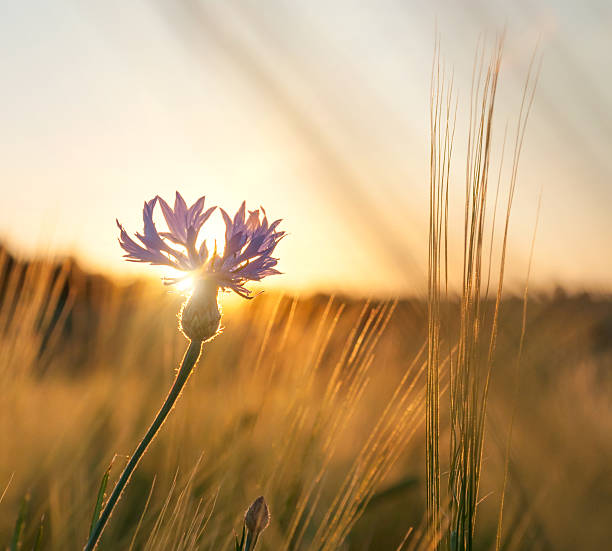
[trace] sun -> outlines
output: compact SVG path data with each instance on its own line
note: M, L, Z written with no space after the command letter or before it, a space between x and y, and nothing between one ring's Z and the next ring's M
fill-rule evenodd
M175 284L175 288L182 293L189 293L193 291L195 284L195 278L191 275L186 275Z
M195 279L194 275L168 266L163 266L161 270L163 279L172 280L173 282L170 288L182 294L188 294L192 292L195 285Z

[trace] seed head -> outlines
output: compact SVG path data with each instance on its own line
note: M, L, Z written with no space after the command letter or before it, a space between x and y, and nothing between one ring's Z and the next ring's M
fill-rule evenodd
M268 526L270 519L270 515L268 507L263 496L259 496L250 506L245 515L245 524L247 531L251 533L252 537L256 537Z

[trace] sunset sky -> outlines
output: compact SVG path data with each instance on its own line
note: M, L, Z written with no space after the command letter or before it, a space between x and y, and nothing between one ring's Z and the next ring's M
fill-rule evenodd
M543 193L533 272L533 282L542 287L552 284L610 290L612 269L612 10L611 2L533 1L406 2L397 0L347 1L133 1L51 0L31 2L3 2L0 7L0 138L2 142L0 240L16 253L74 254L86 268L134 276L155 270L122 261L117 241L116 217L131 231L140 230L142 202L158 194L171 199L178 188L190 202L205 194L208 202L234 211L244 198L251 209L263 204L271 218L282 218L289 235L279 246L281 275L275 283L285 288L339 290L372 293L422 292L426 285L428 204L429 90L436 24L446 65L454 70L459 106L455 204L460 217L463 191L465 125L474 54L479 38L490 39L505 26L507 35L497 114L498 144L506 124L513 133L529 62L538 42L543 65L523 152L511 229L508 274L511 287L524 280L539 194ZM220 216L211 224L218 233L222 230Z

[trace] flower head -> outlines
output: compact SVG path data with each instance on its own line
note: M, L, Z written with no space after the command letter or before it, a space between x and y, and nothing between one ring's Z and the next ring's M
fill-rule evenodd
M214 255L208 270L215 278L221 287L231 289L241 296L249 299L251 292L244 286L247 281L258 281L267 276L281 273L275 269L278 259L271 256L279 241L285 236L285 232L276 229L282 220L277 220L269 224L265 211L262 206L261 210L249 211L249 216L245 217L246 206L244 201L233 219L221 208L226 227L225 238L225 248L222 256Z
M269 223L264 209L252 211L246 217L246 206L244 201L233 219L221 208L226 227L224 249L222 254L217 253L217 246L211 255L205 239L197 247L197 243L200 231L216 207L204 210L205 196L198 199L190 208L177 191L173 209L165 200L158 196L144 204L143 213L144 230L142 234L136 233L137 242L130 237L121 224L117 221L120 230L119 243L126 253L125 258L130 261L169 266L184 272L198 272L200 277L213 282L222 289L231 289L244 298L251 298L251 291L244 285L249 281L258 281L267 276L281 273L275 267L279 259L272 257L274 249L286 232L276 230L281 220ZM159 232L153 220L153 210L159 204L169 231Z
M167 224L170 231L159 234L163 237L168 239L176 244L188 248L195 245L199 232L203 225L210 216L216 207L212 207L203 212L205 201L204 196L197 200L191 207L187 207L186 203L178 191L177 191L173 210L160 196L156 197L160 205Z

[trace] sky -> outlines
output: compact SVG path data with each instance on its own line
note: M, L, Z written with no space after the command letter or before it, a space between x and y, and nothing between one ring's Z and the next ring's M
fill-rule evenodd
M282 288L382 294L421 293L426 289L429 179L429 91L436 30L445 68L453 72L458 104L456 174L451 200L458 229L461 225L466 124L474 55L478 42L488 43L505 27L506 38L496 115L495 139L499 145L506 125L513 133L529 63L536 48L542 62L538 86L527 129L511 223L507 269L509 286L520 286L525 278L538 201L542 197L531 279L535 285L611 290L612 258L612 71L612 6L609 2L531 1L314 1L108 0L0 2L0 160L0 240L18 254L74 255L86 268L125 277L157 274L154 268L123 262L117 242L116 217L132 232L140 230L142 203L158 194L170 200L178 189L190 202L205 194L208 204L235 211L244 199L250 209L263 205L272 219L281 218L288 235L277 248L282 274L273 284ZM221 236L222 224L219 216L210 222L212 234Z

